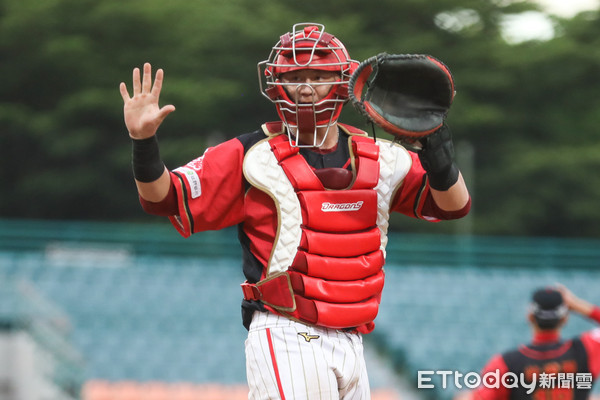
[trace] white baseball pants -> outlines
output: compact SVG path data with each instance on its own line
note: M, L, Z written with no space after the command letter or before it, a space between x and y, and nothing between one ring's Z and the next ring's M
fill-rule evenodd
M245 344L247 376L249 387L249 400L279 399L284 400L310 400L314 399L329 400L339 399L350 400L370 400L370 392L363 352L362 336L358 333L310 326L267 312L255 312Z

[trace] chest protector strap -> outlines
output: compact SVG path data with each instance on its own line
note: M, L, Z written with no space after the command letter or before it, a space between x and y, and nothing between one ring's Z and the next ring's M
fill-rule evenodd
M244 299L260 301L273 311L293 319L316 325L338 329L345 328L355 328L364 333L370 332L374 326L373 321L377 314L384 281L384 258L381 246L381 234L377 224L378 196L374 189L379 180L379 147L368 137L352 136L351 151L355 174L352 184L345 190L327 190L297 148L291 147L285 135L278 135L269 140L272 152L297 194L302 214L301 240L292 263L285 271L267 275L257 284L243 283Z

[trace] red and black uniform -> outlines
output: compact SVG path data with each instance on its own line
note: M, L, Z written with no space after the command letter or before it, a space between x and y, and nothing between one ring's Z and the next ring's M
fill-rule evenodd
M500 377L509 372L514 373L520 378L522 373L527 383L531 382L535 373L537 385L534 391L528 394L528 388L523 385L516 383L509 388L502 385L482 385L474 392L474 398L479 400L522 399L551 400L583 400L589 397L592 384L600 374L600 327L569 340L561 340L558 331L540 332L535 335L531 344L521 346L517 349L494 356L483 369L482 376L498 370ZM600 324L600 308L596 307L589 317Z
M383 267L387 237L388 212L399 212L411 217L435 221L462 217L468 212L470 203L458 212L445 212L437 207L430 194L427 176L416 155L397 145L384 141L383 147L357 129L340 124L340 137L336 147L325 152L291 146L283 128L283 123L266 123L261 130L240 136L209 149L199 158L171 172L173 188L162 205L141 202L148 212L169 215L174 226L185 237L197 232L220 229L236 225L243 252L243 269L247 282L243 287L245 299L242 304L244 325L248 327L254 310L268 310L306 323L335 328L356 328L365 333L372 330L383 283Z

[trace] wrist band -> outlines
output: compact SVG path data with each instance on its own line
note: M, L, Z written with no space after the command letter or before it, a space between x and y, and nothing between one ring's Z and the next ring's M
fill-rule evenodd
M441 191L446 191L458 181L459 170L454 161L450 166L450 167L444 170L437 172L427 172L430 187L436 190Z
M434 133L425 138L422 150L418 152L419 159L428 176L430 187L440 191L446 191L457 182L459 174L458 168L454 162L454 149L451 132L446 124Z
M134 178L141 182L148 183L157 180L164 172L165 166L160 157L158 142L156 135L146 139L132 139L132 165Z

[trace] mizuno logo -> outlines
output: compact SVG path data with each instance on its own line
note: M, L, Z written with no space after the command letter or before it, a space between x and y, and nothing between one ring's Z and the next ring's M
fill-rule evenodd
M360 210L364 202L362 201L358 201L353 203L332 203L326 202L322 203L321 211L325 212L329 212L350 211L355 211Z
M310 340L314 339L318 339L321 337L318 335L311 335L306 332L300 332L297 334L301 336L307 341L305 342L310 342Z

